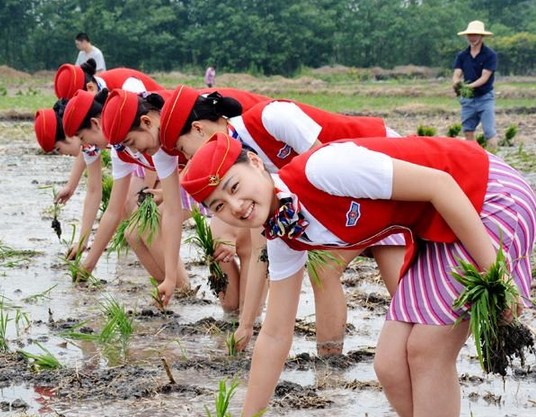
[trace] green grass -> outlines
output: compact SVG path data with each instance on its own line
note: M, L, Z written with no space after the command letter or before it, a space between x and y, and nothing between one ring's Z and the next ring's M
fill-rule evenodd
M0 267L6 267L10 268L15 267L26 265L30 262L31 259L35 257L43 254L43 252L32 250L23 250L15 249L5 244L0 240Z
M34 354L23 350L19 350L19 353L23 355L26 359L30 361L30 368L37 372L43 370L51 370L58 369L62 367L61 363L58 360L50 351L37 342L34 343L43 351L43 354Z

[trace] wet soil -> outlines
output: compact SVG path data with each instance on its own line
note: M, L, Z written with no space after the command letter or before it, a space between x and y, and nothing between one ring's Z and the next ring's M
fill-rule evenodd
M67 248L50 228L52 197L51 187L62 188L73 160L67 157L40 154L35 141L31 122L0 122L0 184L6 197L0 208L1 221L0 238L2 244L26 253L0 260L0 304L3 314L9 317L6 328L7 353L0 353L0 414L8 416L206 416L205 406L214 413L214 396L221 380L237 378L240 384L229 409L237 417L246 390L252 343L246 352L234 357L227 356L225 338L236 326L236 318L223 313L207 282L208 269L198 263L200 256L192 246L184 245L181 250L191 277L194 290L176 296L164 313L154 306L148 277L131 253L118 258L115 254L103 255L94 273L100 286L73 284L62 258ZM314 331L314 307L310 283L304 282L293 346L266 416L395 416L377 383L372 366L375 345L389 300L374 263L361 257L344 272L343 281L348 300L349 317L343 355L327 358L317 358ZM474 343L470 339L461 352L458 366L462 391L462 415L526 417L536 414L536 359L533 354L526 355L524 367L518 361L505 377L483 374L475 357ZM134 332L127 344L104 345L91 341L66 339L65 332L74 328L87 334L98 332L103 327L103 316L98 305L110 295L124 305L134 325ZM501 149L500 154L525 173L531 183L535 185L536 141L536 119L522 114L502 114L498 116L499 132L512 123L520 125L514 147ZM419 124L436 126L439 133L457 120L457 115L448 114L426 115L393 113L386 117L389 125L403 134L413 134ZM62 239L67 239L81 209L84 194L82 186L58 216L63 228ZM41 345L58 359L62 367L55 370L35 370L19 351L42 353ZM521 319L532 329L536 328L535 310L526 310Z

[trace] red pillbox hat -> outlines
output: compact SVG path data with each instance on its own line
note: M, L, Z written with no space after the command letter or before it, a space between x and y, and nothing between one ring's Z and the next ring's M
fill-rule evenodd
M94 96L92 93L82 90L78 90L74 96L69 101L65 109L63 117L63 128L66 136L69 137L75 136L80 129L93 104Z
M71 64L62 64L57 71L55 76L54 83L55 93L58 98L62 98L71 99L79 89L84 89L85 83L85 75L83 70L80 66L76 66Z
M167 152L171 154L176 154L175 149L176 143L180 134L184 127L186 122L190 115L197 99L199 96L198 90L182 85L177 87L170 98L166 100L161 112L160 131L160 140L162 148Z
M138 95L134 93L119 89L114 89L108 97L104 105L101 118L103 134L111 145L115 145L124 141L134 122L138 109Z
M54 149L56 140L57 126L57 119L55 110L46 108L48 109L39 109L36 113L34 123L34 128L37 140L43 151L50 152Z
M181 180L181 185L196 201L201 202L208 198L218 185L223 177L234 164L239 156L242 149L242 145L240 141L233 139L227 134L219 132L214 134L195 154L185 169L184 175Z

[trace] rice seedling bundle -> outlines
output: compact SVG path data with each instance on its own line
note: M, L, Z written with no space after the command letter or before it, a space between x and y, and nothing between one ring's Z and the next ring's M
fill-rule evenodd
M197 209L192 210L192 215L195 225L195 234L187 239L185 242L192 243L202 250L203 254L203 260L207 265L209 269L209 275L208 279L210 288L216 296L225 291L227 287L228 281L227 275L222 270L218 262L214 261L214 253L218 242L213 238L211 230L205 219Z
M504 311L510 309L515 313L519 295L517 288L509 273L502 247L498 252L496 261L487 272L480 272L473 264L460 260L458 271L453 271L453 277L465 287L461 294L453 303L453 307L458 309L464 306L469 308L467 313L459 317L457 324L469 315L469 326L475 342L478 357L483 370L487 373L496 373L504 376L514 357L519 357L523 365L526 349L534 353L534 341L529 329L521 323L516 316L509 324L503 321L502 316Z

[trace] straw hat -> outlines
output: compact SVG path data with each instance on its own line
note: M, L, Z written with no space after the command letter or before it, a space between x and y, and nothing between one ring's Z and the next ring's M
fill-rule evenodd
M473 34L476 35L489 36L493 35L493 33L485 30L485 26L483 22L476 20L470 22L467 27L464 31L458 32L458 35L469 35Z

